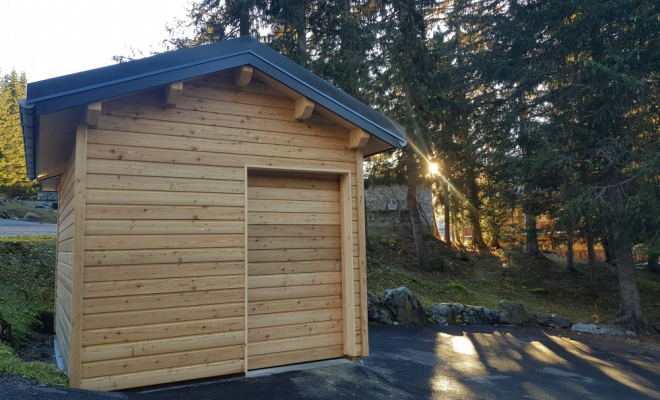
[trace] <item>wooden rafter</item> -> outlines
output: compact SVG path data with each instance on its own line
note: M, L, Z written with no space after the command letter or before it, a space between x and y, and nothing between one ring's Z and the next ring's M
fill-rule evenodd
M253 73L253 66L244 65L235 69L234 76L235 85L242 87L247 86L251 81Z
M360 149L365 147L369 139L369 134L361 129L357 128L350 131L349 146L352 149Z
M308 118L311 116L314 109L314 103L305 97L299 97L295 102L295 119L299 120L303 120Z
M88 105L86 115L86 125L89 127L94 127L98 126L100 120L102 104L101 102L96 102Z
M175 106L179 102L182 97L183 93L183 82L177 82L167 85L166 101L167 106Z

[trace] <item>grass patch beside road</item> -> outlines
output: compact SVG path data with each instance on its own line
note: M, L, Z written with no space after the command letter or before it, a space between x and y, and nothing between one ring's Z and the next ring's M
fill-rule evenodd
M55 385L68 386L68 378L63 372L58 369L56 365L43 362L25 362L18 356L12 347L0 341L0 373L18 375L28 379L33 379L41 383L51 384Z
M41 218L43 223L57 223L57 211L50 208L40 208L16 202L9 202L5 201L0 203L0 215L4 213L10 218L15 218L22 220L26 213L30 212L38 214Z
M0 237L0 276L2 280L0 287L0 312L3 318L11 324L13 334L12 343L0 342L0 373L16 374L45 383L66 385L69 379L52 364L41 362L23 362L11 346L17 345L29 339L35 329L41 328L42 318L52 316L54 303L55 236L19 236L17 237Z

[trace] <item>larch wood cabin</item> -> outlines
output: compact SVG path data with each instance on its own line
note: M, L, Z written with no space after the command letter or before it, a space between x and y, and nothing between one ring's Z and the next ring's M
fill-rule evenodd
M29 177L59 192L55 314L56 345L73 388L113 390L239 373L267 367L342 357L353 359L368 355L363 157L406 144L402 127L256 40L246 37L169 53L29 84L27 97L20 105Z

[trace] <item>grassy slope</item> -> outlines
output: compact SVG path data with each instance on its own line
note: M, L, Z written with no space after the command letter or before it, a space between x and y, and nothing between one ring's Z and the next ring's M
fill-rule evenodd
M0 205L0 215L3 211L11 218L15 217L22 220L26 213L30 212L38 214L42 218L41 222L48 223L57 223L57 212L50 208L38 208L20 203L8 202L2 202Z
M437 302L459 302L472 305L481 305L496 309L499 300L506 299L524 304L529 311L561 314L577 322L588 323L602 321L614 316L618 310L618 287L616 275L610 266L603 264L597 266L598 298L589 297L588 285L589 267L585 264L577 264L578 274L566 272L564 258L550 256L539 259L531 259L518 251L512 250L483 254L469 253L470 261L464 262L454 258L456 252L448 252L433 239L429 239L428 250L437 268L444 265L444 271L422 272L416 270L412 239L398 232L396 239L385 232L371 229L370 234L371 249L368 253L368 285L370 290L380 296L385 289L403 286L410 288L425 306ZM652 323L660 326L660 277L640 270L638 276L640 289L645 303L645 313ZM532 294L529 289L547 288L550 294Z
M40 316L53 313L54 289L55 240L53 236L25 236L21 237L0 237L0 276L2 280L0 287L0 313L12 326L14 345L29 338L33 330L41 325ZM0 342L0 373L18 374L45 383L66 385L69 379L52 364L40 362L23 362L16 354L9 343Z

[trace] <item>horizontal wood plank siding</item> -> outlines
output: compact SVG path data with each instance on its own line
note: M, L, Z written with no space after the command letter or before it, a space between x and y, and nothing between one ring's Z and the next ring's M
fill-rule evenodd
M246 337L268 338L285 351L291 348L294 362L302 356L295 348L312 348L312 359L341 357L341 288L341 278L333 263L315 261L312 253L330 261L340 257L337 220L339 213L338 183L329 178L302 183L288 179L276 180L276 186L250 193L245 181L245 165L259 165L292 168L340 169L356 174L357 156L348 146L348 132L341 127L295 121L293 101L257 81L238 89L226 77L206 77L184 83L184 95L175 107L164 107L164 94L157 90L104 102L98 127L88 129L86 208L82 332L82 388L112 390L241 372L245 369ZM270 324L268 308L275 312L283 311L293 301L300 301L300 314L289 315L285 328ZM253 223L263 229L246 233L245 196L255 196ZM253 269L254 277L246 282L245 258L248 250L261 263ZM268 365L272 357L256 347L256 365ZM62 202L63 230L68 228L66 219L71 207ZM295 327L311 332L308 339L296 338ZM61 290L65 290L68 271L60 269ZM300 237L297 241L290 238L293 227ZM246 286L254 296L246 304ZM283 259L273 256L273 252L288 253ZM293 189L297 197L282 196ZM63 263L69 256L61 250ZM249 318L254 307L254 322ZM62 250L68 245L61 239ZM275 280L267 275L279 274ZM358 194L354 184L352 195Z
M75 159L73 155L60 179L58 197L60 206L58 216L57 239L56 281L55 296L55 318L54 325L57 338L57 343L65 370L68 374L71 360L71 324L73 265L73 252L74 178Z

